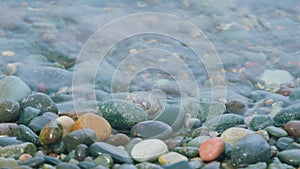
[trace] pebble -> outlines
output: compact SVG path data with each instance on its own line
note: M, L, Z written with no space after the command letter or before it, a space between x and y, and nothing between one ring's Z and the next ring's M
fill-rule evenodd
M78 118L78 119L74 124L72 130L73 131L81 129L93 129L96 135L96 141L103 141L107 139L110 136L112 129L109 123L102 117L96 114L92 113L86 113Z
M148 162L144 162L136 164L136 167L139 169L164 169L164 168L157 164L152 163Z
M200 169L219 169L221 165L221 163L219 162L212 162L205 165L205 166Z
M271 150L270 146L263 137L257 134L249 134L238 141L232 149L231 155L231 159L234 165L237 166L245 166L259 162L269 162L271 157Z
M250 122L250 126L252 130L253 129L255 131L263 129L268 126L273 126L274 124L274 123L271 117L266 115L258 115L254 116Z
M277 113L274 117L273 119L274 121L276 126L278 126L282 127L288 122L294 120L300 120L300 110L299 112L300 107L300 103L297 103L284 108Z
M138 138L135 138L131 139L125 147L125 149L127 152L131 152L132 149L135 145L136 144L142 141L144 139Z
M230 114L224 114L216 117L205 122L204 125L211 129L212 130L219 132L222 132L231 127L233 127L239 125L245 125L245 122L243 117L239 115L228 113Z
M224 103L219 102L215 102L213 101L211 102L200 102L200 106L198 115L197 116L201 122L203 122L207 120L208 114L211 112L209 111L213 112L218 115L222 114L226 111L226 107Z
M193 158L198 156L199 154L199 148L195 147L175 147L171 150L173 151L181 154L189 158Z
M103 153L94 159L94 163L96 166L100 165L110 168L114 165L114 162L112 158L109 154Z
M29 124L28 123L28 127L34 131L36 133L40 133L40 132L44 126L48 124L51 120L54 120L58 118L59 117L55 114L51 112L47 112L42 115L43 116L38 116L31 120Z
M193 169L191 165L190 165L188 161L180 161L172 164L164 165L163 168L166 169Z
M295 90L297 91L292 91L289 96L289 98L290 100L295 102L299 102L300 98L300 90Z
M248 169L267 169L267 165L268 167L267 163L263 162L257 162L259 163L249 165L245 168Z
M0 123L0 135L15 136L16 132L17 134L18 129L18 125L15 123Z
M59 164L56 166L56 169L79 169L81 168L76 165L70 163L64 162Z
M133 103L123 100L113 99L115 100L108 100L99 105L99 114L105 118L114 129L124 131L129 131L133 126L139 122L144 121L147 119L147 113L141 108L137 106Z
M23 142L17 139L15 138L17 137L4 136L0 136L0 146L9 146L7 145L19 144Z
M157 159L159 156L168 152L168 148L166 144L162 141L158 139L146 139L148 140L144 140L138 143L132 148L131 155L133 159L139 162L153 161Z
M22 99L22 100L20 103L21 107L24 108L28 107L28 106L39 109L39 111L40 109L42 114L46 112L52 112L57 114L58 113L58 109L55 103L48 95L41 93L34 93Z
M14 145L4 146L6 147L0 147L0 157L11 157L17 159L23 154L26 153L32 155L34 155L35 154L37 150L36 146L33 143L27 142L23 143Z
M45 162L46 163L53 165L57 165L61 163L62 163L62 161L54 157L48 156L44 156Z
M218 137L213 137L208 139L200 145L199 154L202 160L203 159L205 161L210 161L214 160L219 157L222 152L224 151L225 147L225 142L222 138Z
M89 153L88 150L88 146L84 144L81 144L77 145L77 146L75 150L75 158L80 161L82 161L87 157Z
M150 138L165 139L171 136L173 131L171 127L167 124L163 122L159 121L155 121L151 120L152 121L146 121L140 122L135 125L131 128L131 132L130 132L132 136L137 137L146 138Z
M24 110L20 112L19 122L20 124L29 125L30 121L36 117L39 116L41 111L38 109L31 107L27 107L23 109Z
M280 128L273 126L269 126L264 129L269 133L269 135L274 137L277 138L284 137L288 135L288 133L284 130L281 128Z
M20 111L20 107L19 103L13 100L5 100L0 102L0 123L5 122L16 122L18 120Z
M39 140L42 145L52 145L57 143L61 141L62 140L63 132L63 128L60 122L56 121L57 120L53 120L51 121L43 127L39 135Z
M168 164L172 164L180 161L188 161L188 158L178 153L174 152L169 152L169 153L161 155L162 156L159 156L158 160L159 164L164 165Z
M24 97L28 96L32 92L29 86L25 83L19 78L15 76L8 76L0 80L0 89L1 93L0 97L0 101L7 100L13 100L18 102L22 100Z
M233 100L225 104L226 108L226 110L227 112L236 114L243 115L243 113L247 110L247 106L243 103L239 101L235 100Z
M15 159L11 158L6 158L0 157L0 167L3 168L14 168L19 166L17 161Z
M34 157L32 158L31 158L27 160L26 161L21 163L21 165L24 165L35 168L39 168L39 166L43 164L45 161L44 157Z
M19 140L26 142L31 142L36 145L40 145L39 138L37 134L33 132L30 128L24 125L19 125L18 128L18 132L16 134L16 138Z
M62 124L63 130L63 136L61 137L64 137L71 132L73 125L75 122L73 119L67 116L61 116L57 118L56 121L60 122L61 126Z
M63 138L63 142L64 146L69 152L73 150L80 144L90 145L91 144L96 140L96 136L95 132L91 129L79 129L81 130L76 130L70 133L66 136Z
M283 150L287 148L294 140L294 139L287 137L282 137L278 139L276 143L276 148L277 146L278 150Z
M135 165L131 164L123 164L119 167L117 168L120 169L137 169L137 167Z
M116 163L133 163L133 161L127 152L124 150L109 144L102 142L95 142L89 146L89 152L94 156L98 156L102 154L103 153L105 153L109 155L114 159Z
M298 167L300 163L300 149L290 149L292 150L287 150L281 151L278 155L278 157L281 161L291 165L296 166Z
M83 162L79 162L77 165L82 169L94 169L95 165L93 162L81 161Z
M130 138L128 136L122 133L118 133L110 137L106 140L106 143L119 147L117 146L126 146L127 144L128 142L129 144Z
M294 121L289 121L289 122L285 124L284 129L292 136L296 137L300 137L300 120L292 120Z
M208 139L211 137L208 136L199 136L189 141L186 146L189 147L194 147L199 148L200 145Z
M252 131L247 129L235 127L231 127L233 128L230 128L226 130L222 133L220 137L226 142L230 144L233 147L239 140L247 135L255 133Z

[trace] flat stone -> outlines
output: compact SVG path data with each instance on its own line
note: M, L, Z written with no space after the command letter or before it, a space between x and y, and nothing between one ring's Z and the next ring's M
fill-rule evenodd
M229 143L232 147L242 138L250 134L253 134L254 132L250 130L242 128L241 128L234 127L230 128L226 130L221 134L221 138L226 142Z
M159 156L168 152L168 148L166 144L162 141L158 139L146 139L148 140L144 140L134 145L133 149L132 147L131 155L133 159L139 162L153 161L157 159Z
M221 166L220 162L212 162L205 165L205 166L200 169L215 169L220 168L220 164Z
M19 144L23 142L19 140L15 137L7 136L1 136L0 139L0 146L6 146L15 144Z
M278 158L283 162L294 166L298 167L300 163L300 149L292 149L290 150L286 150L282 151L278 154Z
M140 122L135 125L131 128L131 135L135 137L148 138L152 138L165 139L171 136L173 132L172 128L167 124L163 122L159 121L154 121L150 120L152 121L146 121Z
M126 151L112 145L106 143L100 142L95 142L89 146L89 151L93 156L97 156L102 154L103 153L109 154L116 162L123 163L133 163L133 161L129 155Z
M135 165L131 164L123 164L119 167L117 168L120 169L137 169L137 167Z
M136 164L136 167L139 169L162 169L164 168L160 166L160 165L148 162L144 162Z
M110 124L114 129L124 131L129 131L131 128L133 126L139 122L144 121L147 119L147 113L141 108L130 102L123 100L113 99L115 100L110 100L106 101L99 105L99 114L105 118Z
M202 122L206 121L208 116L210 112L214 112L214 114L220 115L224 113L226 111L226 107L224 103L218 102L200 102L200 106L198 115L197 116L201 122Z
M22 99L22 100L20 103L21 107L24 108L28 107L28 106L39 109L39 111L40 109L42 114L46 112L52 112L56 114L58 113L58 109L55 103L49 96L42 93L34 93Z
M300 120L293 120L295 121L290 121L287 123L285 125L284 129L292 136L296 137L300 137Z
M270 146L263 137L257 134L249 134L238 141L232 149L231 155L231 159L234 165L237 166L245 166L259 162L269 162L271 157L271 150Z
M81 168L74 164L69 163L65 162L61 163L56 166L56 169L81 169Z
M96 141L103 141L107 139L110 136L112 129L109 123L102 117L96 114L92 113L86 113L78 118L78 119L74 124L72 130L73 131L81 129L93 129L96 134Z
M8 76L0 80L0 89L1 93L0 97L0 101L7 100L13 100L18 102L22 100L24 97L28 96L32 92L29 86L25 83L19 78L15 76Z
M225 142L222 138L218 137L213 137L208 139L200 145L199 154L202 160L203 159L205 161L210 161L214 160L219 157L220 154L224 151L225 147Z
M169 152L169 153L161 155L162 156L159 156L158 160L159 164L164 165L168 164L172 164L180 161L188 161L188 158L178 153L174 152Z
M234 114L230 114L230 113L228 114L224 114L216 117L205 122L204 125L211 129L212 130L214 130L218 132L222 132L231 127L233 127L239 125L244 125L245 123L245 122L242 116Z
M96 139L96 135L94 131L91 129L79 129L81 130L76 130L70 133L66 136L63 138L63 142L65 147L69 152L73 150L80 144L84 144L89 145L93 143Z
M189 158L191 158L198 157L199 155L199 148L195 147L175 147L171 150L173 151L181 154Z
M291 82L294 78L288 71L275 69L276 70L270 70L268 69L264 71L259 77L260 80L264 81L266 85L271 86L269 85L274 85L279 86L281 84L287 83Z
M288 133L284 130L281 128L280 128L273 126L269 126L264 129L269 133L269 135L274 137L277 138L284 137L288 135Z
M300 120L300 110L299 112L300 107L300 103L297 103L284 108L277 113L274 117L273 119L274 121L276 126L278 126L282 127L288 122L294 120Z
M13 100L2 100L4 101L0 101L0 122L16 122L18 120L20 111L20 106L18 102Z
M101 165L109 168L113 168L112 167L114 163L113 159L112 158L109 154L103 153L94 159L94 163L96 166Z
M47 112L42 115L43 116L38 116L32 119L28 125L28 127L32 129L35 133L40 133L40 132L44 126L48 124L51 120L54 120L58 118L59 117L55 114L51 112Z
M81 161L83 162L79 162L77 165L82 169L94 169L95 165L93 162Z
M45 162L45 161L44 157L34 157L32 158L31 158L22 163L21 164L21 165L25 165L30 167L37 168Z

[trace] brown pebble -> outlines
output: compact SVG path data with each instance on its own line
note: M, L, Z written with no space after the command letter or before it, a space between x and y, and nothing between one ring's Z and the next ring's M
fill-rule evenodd
M22 154L19 158L20 161L24 162L33 157L31 156L33 155L27 154Z
M71 131L73 126L75 122L73 119L68 116L61 116L57 118L56 121L58 121L62 124L63 130L63 137L64 137Z
M106 143L116 146L125 146L130 140L130 139L127 135L120 133L117 134L110 137L106 140Z
M200 145L199 154L202 160L203 159L205 161L212 161L219 157L220 154L224 151L226 142L221 138L219 137L213 137L208 139Z
M284 129L292 136L296 137L300 137L300 120L294 120L292 121L288 121L290 122L286 123Z

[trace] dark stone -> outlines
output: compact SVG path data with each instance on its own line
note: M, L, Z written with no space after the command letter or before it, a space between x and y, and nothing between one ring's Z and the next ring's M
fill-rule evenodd
M165 165L163 165L163 168L166 169L193 169L191 165L190 165L188 161L181 161L176 163Z
M59 164L56 166L56 169L79 169L81 168L73 164L65 162L63 162Z
M31 107L27 107L23 109L24 110L20 112L19 122L20 124L29 125L30 121L39 115L40 115L40 112L42 112L38 109Z
M28 107L28 106L39 109L39 111L40 109L42 114L46 112L52 112L57 114L58 113L58 109L56 105L52 99L49 96L42 93L35 93L23 98L23 99L20 103L21 107L24 108Z
M94 131L91 129L79 129L81 130L76 130L70 133L63 138L63 142L65 146L65 148L69 151L73 150L80 144L84 144L89 145L93 143L96 139L96 135Z
M171 150L173 151L181 154L189 158L191 158L198 157L199 155L199 148L195 147L175 147Z
M62 163L62 161L54 157L49 156L45 156L44 159L45 159L45 163L52 165L57 165L61 163Z
M37 168L45 162L45 161L44 157L35 157L28 159L24 162L20 164L23 165L29 166L35 168Z
M18 128L18 132L16 134L16 138L19 140L26 142L31 142L36 145L40 145L39 138L37 134L33 132L30 128L24 125L19 125Z
M144 163L140 163L136 164L136 167L139 169L163 169L163 167L157 164L155 164L148 162L142 162Z
M77 146L75 150L75 156L77 160L82 161L86 158L84 157L87 157L89 152L88 151L88 146L84 144L81 144L77 145Z
M51 120L55 120L59 116L51 112L47 112L42 115L43 116L38 116L31 120L28 126L30 128L36 133L40 133L40 132L44 126L48 124Z
M288 122L294 120L300 120L300 110L299 112L300 107L300 103L296 104L294 104L290 106L286 107L281 110L275 115L273 119L275 123L275 125L282 127Z
M53 120L51 121L43 127L41 131L39 136L39 140L42 145L52 145L58 143L62 140L63 132L63 128L61 123L55 120Z
M237 166L241 167L245 166L259 162L269 162L271 157L271 150L270 146L263 137L257 134L249 134L238 141L232 149L231 155L231 159L234 165Z
M137 167L135 165L131 164L123 164L117 169L137 169Z
M214 162L207 164L203 167L200 169L219 169L221 165L221 163L219 162Z
M152 138L165 139L171 136L173 131L172 132L172 128L167 124L163 122L159 121L154 121L150 120L152 121L146 121L140 122L132 127L130 132L132 136L137 137L148 138Z
M18 102L11 100L5 100L0 102L0 122L14 122L18 120L19 116L19 114L20 106Z
M286 150L282 151L278 154L278 158L283 162L294 166L298 167L300 163L300 149L292 149L290 150Z
M130 156L126 151L111 145L110 145L106 143L100 142L96 142L92 144L91 144L89 148L89 153L90 151L91 155L95 156L95 157L101 154L101 153L105 153L110 155L116 162L123 163L133 163L133 161Z
M220 132L222 132L231 127L233 127L239 125L244 125L245 123L245 122L242 116L234 114L224 114L219 116L218 116L205 122L204 125L213 130Z
M268 126L273 126L274 124L274 123L271 117L266 115L256 115L258 116L254 116L251 121L250 123L250 127L254 130L256 131L259 130L263 129Z
M94 169L95 166L93 162L89 162L84 161L80 162L77 164L81 169Z
M16 137L0 137L0 146L9 146L7 145L19 144L23 142L21 141L16 139Z

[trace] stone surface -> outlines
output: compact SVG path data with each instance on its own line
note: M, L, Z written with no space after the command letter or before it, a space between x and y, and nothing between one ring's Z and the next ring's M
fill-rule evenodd
M37 168L45 162L45 161L44 157L34 157L32 158L31 158L22 163L21 164L21 165L25 165L30 167Z
M71 132L73 126L75 122L73 119L67 116L61 116L57 118L56 121L57 121L62 125L63 129L63 137L64 137Z
M300 120L300 110L299 112L300 107L300 103L298 103L290 106L286 107L281 110L275 115L273 119L275 123L275 125L282 127L288 122L294 120Z
M120 133L118 133L110 137L106 140L106 143L116 146L125 146L130 140L130 139L127 135Z
M31 142L36 145L39 145L40 144L38 135L31 130L31 129L24 125L19 125L18 128L18 132L16 134L16 138L19 140L26 142Z
M189 158L193 158L198 156L199 154L199 148L195 147L175 147L171 150L173 151L181 154Z
M42 115L43 116L38 116L32 119L28 125L28 127L32 129L35 133L39 133L46 124L47 124L52 120L54 120L58 118L59 117L55 114L51 112L47 112Z
M161 155L162 156L159 156L158 160L159 164L163 165L176 163L180 161L188 161L188 158L178 153L174 152L169 152L169 153Z
M239 140L247 135L255 133L252 131L247 129L241 128L233 127L231 128L230 128L226 130L221 134L221 138L226 142L228 143L232 146L234 146Z
M14 122L18 120L20 111L20 106L18 102L11 100L5 100L0 102L0 122Z
M20 124L29 125L29 124L31 120L41 114L39 113L42 112L38 109L31 107L27 107L23 109L24 110L20 112L19 122Z
M157 159L159 156L168 152L168 148L166 144L162 141L158 139L146 139L148 140L144 140L138 143L133 147L131 151L131 155L133 159L139 162L153 161Z
M135 125L131 128L131 135L135 137L148 138L152 138L165 139L169 137L170 137L173 131L171 127L167 124L163 122L159 121L154 121L150 120L152 121L146 121L140 122Z
M77 160L82 161L87 157L89 153L88 150L88 146L84 144L80 144L76 146L75 152L75 156Z
M1 136L0 139L0 146L6 146L15 144L19 144L23 142L19 140L15 137L7 136Z
M232 149L231 155L231 159L234 165L237 166L245 166L259 162L269 162L271 157L271 150L270 146L263 137L257 134L249 134L238 141Z
M12 168L17 167L19 166L16 160L12 158L6 158L0 157L0 167L3 168Z
M199 136L189 141L187 144L188 147L195 147L199 148L200 145L208 139L211 137L208 136Z
M219 157L220 154L224 151L225 147L225 141L221 138L217 137L213 137L208 139L200 145L199 154L202 160L203 159L205 161L210 161L214 160Z
M300 162L300 150L298 149L290 149L292 150L287 150L281 151L278 155L278 156L281 161L291 165L298 166L299 166Z
M269 126L264 129L269 133L269 135L274 137L277 138L284 137L288 135L288 133L284 130L281 128L280 128L273 126Z
M251 129L255 130L255 131L263 129L268 126L273 126L274 124L274 123L271 117L270 116L262 115L256 115L258 116L254 116L251 121L250 124Z
M191 165L187 162L189 161L179 161L179 162L171 164L165 165L162 167L165 169L193 169Z
M60 122L56 121L57 120L53 120L51 121L43 127L39 135L39 140L42 145L52 145L58 143L62 140L63 132L63 128Z
M107 139L110 136L112 129L109 123L102 117L96 114L92 113L87 113L79 117L77 121L75 121L74 126L73 124L72 131L73 131L81 129L93 129L96 134L96 141L103 141Z
M125 150L119 148L106 143L100 142L95 142L89 146L89 151L93 156L97 156L103 154L101 153L105 153L111 156L115 161L115 162L120 163L133 163L133 161L129 155Z
M26 153L32 155L34 155L35 154L37 150L36 146L33 143L27 142L23 143L14 145L4 146L6 147L0 147L0 156L3 157L11 157L17 159L19 158L21 154Z
M243 117L235 114L224 114L219 116L218 116L205 122L204 125L211 129L219 132L223 132L225 130L231 127L233 127L239 125L244 125L245 123Z
M133 126L139 122L144 121L147 119L147 113L141 108L130 102L123 100L113 99L115 100L110 100L106 101L99 105L99 114L105 118L110 124L114 129L124 131L129 131L131 128Z
M65 162L61 163L56 166L56 169L81 169L81 168L74 164L69 163Z
M96 166L100 165L104 166L108 168L111 168L113 166L114 162L112 158L109 154L103 153L94 159L94 163Z
M136 164L136 167L139 169L162 169L164 168L160 166L160 165L152 163L147 162L144 162Z
M91 144L96 140L96 136L95 132L91 129L79 129L81 130L76 130L70 133L66 136L63 138L63 142L66 149L70 152L70 151L75 149L77 145L82 144L90 145Z
M284 128L288 133L289 134L292 136L296 137L300 137L300 120L295 120L293 121L289 121L289 122L285 124Z
M28 107L28 106L39 109L39 111L40 109L42 114L46 112L52 112L57 114L58 113L58 109L55 103L48 95L41 93L34 93L22 99L20 103L21 107L24 108Z
M18 127L16 123L1 123L0 126L0 135L2 135L15 136L16 132L17 134L18 128Z
M21 101L22 99L30 94L31 94L31 90L28 85L23 82L22 80L17 77L13 76L8 76L0 80L0 89L1 93L0 97L0 101L7 100L7 99L17 101Z

